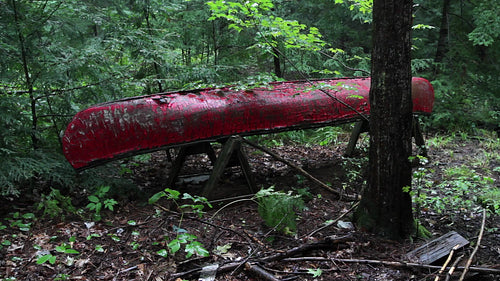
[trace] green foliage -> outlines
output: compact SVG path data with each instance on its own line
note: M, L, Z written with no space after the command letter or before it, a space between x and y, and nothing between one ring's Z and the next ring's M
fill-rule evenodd
M42 195L40 201L36 207L38 211L42 211L43 216L48 216L51 218L60 217L64 217L66 213L73 214L77 211L76 210L71 201L70 197L62 195L58 189L51 188L51 192L47 195Z
M474 45L478 45L489 46L493 44L500 36L500 20L498 16L500 13L500 1L496 0L482 0L477 3L473 10L475 27L473 31L468 34L468 38L472 41Z
M175 254L180 250L183 244L186 254L186 258L190 258L191 256L196 255L201 257L205 257L209 256L209 253L203 246L199 241L196 241L197 237L194 235L187 233L181 233L174 239L173 239L167 244L168 250L164 249L157 251L157 254L161 256L166 258L170 254Z
M88 196L88 200L91 202L85 207L91 211L94 211L93 219L98 221L102 219L101 214L101 210L104 208L114 212L114 206L119 203L111 198L107 198L107 194L110 190L110 186L99 186L93 195Z
M500 189L496 187L492 186L489 187L485 189L481 195L479 195L478 200L479 204L480 204L491 212L497 215L500 215Z
M432 177L433 170L428 168L421 167L414 171L413 178L413 189L409 192L413 197L413 201L416 205L417 216L422 208L431 209L439 213L449 210L472 210L476 208L481 204L494 212L497 212L499 203L495 190L497 189L492 178L478 175L477 172L469 167L462 165L463 166L452 167L443 171L444 176L441 182L435 183ZM422 157L421 161L425 162L428 160Z
M274 48L278 48L281 42L285 48L296 48L314 51L320 50L326 44L321 38L322 36L317 28L313 27L308 28L305 24L301 24L295 20L286 20L278 16L273 15L274 5L271 0L255 0L244 2L231 2L220 0L206 2L212 12L212 16L208 19L213 20L219 18L223 18L231 22L228 27L240 32L246 29L257 29L256 38L257 46L275 55Z
M307 273L312 275L312 277L320 277L322 275L323 271L319 268L315 269L309 269L308 268Z
M47 251L42 251L42 254L38 256L37 260L36 261L37 264L43 264L47 262L48 262L53 265L56 263L57 259L57 255L53 255L53 254L49 252L47 253L43 253ZM71 247L71 245L67 243L63 243L55 247L54 251L58 254L79 254L79 252ZM74 241L74 237L69 239Z
M191 256L196 254L197 256L204 257L209 256L209 253L200 242L195 239L199 238L195 235L188 233L187 230L181 228L181 226L184 214L184 210L190 210L201 218L203 214L203 209L206 205L211 208L212 206L205 197L197 196L193 196L185 192L181 198L181 192L167 188L162 191L155 194L149 199L149 204L156 204L162 197L175 203L176 207L182 211L178 226L174 226L174 230L178 233L176 237L168 242L168 237L164 237L167 241L167 249L161 249L156 253L159 255L166 258L169 254L175 255L181 248L183 246L186 253L186 258L190 258ZM180 200L186 200L189 202L193 202L193 204L182 204Z
M335 4L343 4L347 6L349 10L353 13L352 15L352 19L355 20L360 20L366 23L371 23L372 19L371 15L373 8L373 0L335 0Z
M179 191L167 188L157 193L150 197L149 204L155 204L160 199L164 197L168 200L172 200L178 208L183 209L189 209L200 217L204 214L203 209L206 205L211 208L212 206L205 197L197 196L198 195L193 196L189 194L184 193L181 199ZM179 200L187 200L192 202L195 204L183 204L181 205Z
M289 234L296 232L296 227L297 213L305 209L305 205L303 200L300 195L292 195L291 192L286 193L279 191L275 191L273 186L266 189L262 189L256 193L256 198L258 202L258 212L265 222L267 226L271 227Z
M33 222L36 218L34 214L32 213L28 213L22 214L18 212L13 212L15 213L10 214L10 217L3 218L9 222L9 227L17 229L24 232L28 232L31 228L31 226ZM2 225L0 225L0 229L4 228L5 230L6 226Z

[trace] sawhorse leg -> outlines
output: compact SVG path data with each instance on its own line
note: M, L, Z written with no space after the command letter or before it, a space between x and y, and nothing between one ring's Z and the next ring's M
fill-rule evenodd
M173 187L187 156L190 155L206 153L214 166L216 160L216 156L214 151L212 147L208 142L198 144L180 147L178 154L175 159L170 172L166 183L169 188Z
M358 121L355 125L345 152L344 156L348 157L352 156L358 140L361 133L369 131L369 125L368 121L364 120L360 121Z
M369 123L365 120L361 120L363 121L358 121L355 125L345 152L344 156L348 157L352 156L358 140L361 133L369 131ZM427 150L425 145L425 141L422 133L419 121L414 115L413 117L412 136L415 140L415 144L416 144L419 150L420 148L423 156L427 156Z
M248 159L242 148L241 143L241 138L237 136L234 136L227 139L223 146L221 151L216 161L209 179L204 188L201 195L207 198L209 198L211 194L221 177L224 170L228 165L230 160L233 155L237 157L238 163L242 170L245 177L251 193L257 192L257 189L254 177L252 175Z

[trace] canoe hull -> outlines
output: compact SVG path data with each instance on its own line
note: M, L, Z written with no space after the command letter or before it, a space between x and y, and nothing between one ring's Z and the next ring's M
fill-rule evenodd
M297 81L272 83L265 87L243 90L235 90L228 88L165 93L131 98L95 105L76 114L68 125L63 137L63 152L70 164L76 169L82 169L98 165L115 159L161 149L202 141L212 141L233 135L248 135L263 134L280 131L340 124L350 122L360 118L358 112L366 116L370 115L368 97L370 85L370 78L353 78L351 79L331 79L314 81L314 85L304 81ZM430 114L433 106L434 94L432 87L427 80L420 78L413 78L412 85L413 109L415 113ZM323 91L327 92L336 98L329 97Z

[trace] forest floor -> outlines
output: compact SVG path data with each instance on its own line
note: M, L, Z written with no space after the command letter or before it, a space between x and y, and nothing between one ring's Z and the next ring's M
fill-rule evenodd
M153 153L150 159L131 166L129 175L139 187L140 193L133 193L134 200L119 200L113 211L103 208L100 221L84 219L82 215L68 215L63 219L43 218L32 206L2 202L0 232L0 280L211 280L209 266L218 270L215 280L436 280L438 269L420 267L409 264L407 253L429 241L419 238L397 242L378 238L353 227L349 222L351 208L355 202L345 200L307 180L292 168L254 149L245 147L259 187L298 192L304 195L306 208L298 212L296 231L278 231L267 226L259 215L257 200L251 197L236 197L250 193L238 168L231 168L214 194L214 198L240 198L212 202L213 208L205 208L206 213L200 216L179 208L180 204L195 204L190 200L178 200L177 205L164 197L151 206L146 199L165 188L169 165L163 152ZM476 245L482 224L482 209L477 203L485 189L498 191L500 182L499 140L486 137L436 136L428 137L429 162L420 167L421 175L414 183L414 190L421 190L416 215L423 226L433 234L431 240L451 231L456 231L471 243L454 253L453 260L463 255L458 266L463 266ZM353 158L344 158L345 141L334 145L302 145L290 144L271 148L280 156L297 164L319 179L352 194L360 189L365 179L366 156L361 151ZM471 270L467 280L500 280L500 217L489 212L480 246L472 262L473 267L496 269L495 275ZM183 174L203 174L210 170L208 157L191 156L182 170ZM194 195L200 191L202 184L196 181L201 177L187 178L176 189ZM76 207L84 208L86 195L73 200ZM451 280L458 280L462 270L458 268ZM199 278L202 267L208 277ZM447 276L441 275L439 280L445 280ZM185 258L190 252L195 254Z

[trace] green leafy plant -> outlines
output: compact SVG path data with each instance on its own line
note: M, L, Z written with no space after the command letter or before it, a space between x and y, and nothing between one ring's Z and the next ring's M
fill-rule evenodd
M11 217L8 217L4 219L8 221L9 221L9 226L13 228L17 228L18 229L25 232L29 231L31 227L32 221L36 219L36 216L32 213L28 213L22 214L18 212L16 212L11 214ZM7 227L2 227L5 228Z
M169 200L172 200L179 209L183 210L187 210L189 209L196 214L201 217L203 214L203 210L205 205L211 208L212 206L205 197L197 196L193 196L189 194L185 193L180 197L181 192L167 188L155 194L149 199L149 204L155 204L160 199L164 197ZM191 201L195 204L181 204L179 200L186 200Z
M300 195L294 195L290 192L287 193L274 190L274 185L266 189L261 189L255 196L258 203L258 210L259 214L264 220L267 226L271 227L289 234L296 232L296 226L297 212L304 210L305 206L304 202Z
M489 210L490 212L495 214L500 215L500 189L496 187L492 186L490 186L485 189L481 195L479 195L478 200L479 204L480 204L485 208ZM492 183L492 179L488 179L488 181Z
M51 192L47 195L42 195L40 202L38 203L36 207L38 211L42 211L43 216L48 216L51 218L60 217L64 217L64 214L70 213L71 214L75 214L76 210L71 201L71 199L69 196L65 196L61 194L60 190L51 188Z
M58 253L61 254L79 254L79 252L71 247L71 244L65 243L63 243L57 246L56 246L54 250ZM57 256L52 254L53 253L48 252L43 254L38 257L36 263L39 264L43 264L47 262L51 264L55 264L57 259ZM76 238L72 237L71 236L70 241L70 242L74 242ZM40 249L40 247L38 246L34 248Z
M156 253L163 257L167 257L168 255L177 253L183 245L186 253L186 258L190 258L194 254L204 257L209 255L209 253L197 239L199 238L195 235L188 233L187 230L181 228L181 226L185 210L190 210L195 214L202 218L204 205L211 207L212 206L205 197L195 196L185 193L183 194L182 199L180 196L181 192L167 188L162 191L155 194L149 199L149 204L156 204L162 197L172 201L181 212L181 215L178 226L174 226L174 230L178 233L176 237L167 243L167 249L161 249ZM193 202L193 204L182 204L179 200L185 200Z
M100 186L97 190L93 195L88 196L88 200L91 202L85 207L91 211L94 211L93 218L98 221L102 219L101 214L102 207L112 211L114 210L114 206L118 203L117 201L111 198L106 198L108 191L109 193L110 187L108 186Z

